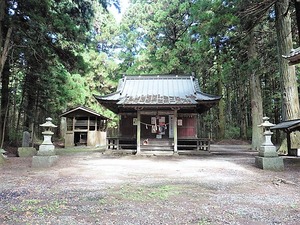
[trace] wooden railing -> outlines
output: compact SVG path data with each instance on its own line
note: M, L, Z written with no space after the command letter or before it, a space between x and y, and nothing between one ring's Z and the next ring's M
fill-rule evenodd
M177 143L178 150L192 150L196 149L198 151L200 150L205 151L210 151L210 139L208 138L199 138L181 139L182 138L178 139L178 145Z
M137 148L136 139L131 138L119 137L107 137L107 149L115 150L126 149L135 149Z
M177 144L178 150L185 151L183 150L206 151L210 151L210 139L208 138L192 138L188 139L184 138L185 139L179 138ZM136 139L132 138L118 137L107 137L107 149L115 150L126 149L136 149L137 147ZM164 146L162 146L162 150Z

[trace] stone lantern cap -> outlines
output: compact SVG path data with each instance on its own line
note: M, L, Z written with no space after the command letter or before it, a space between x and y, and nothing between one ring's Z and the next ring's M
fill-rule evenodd
M269 117L263 117L263 123L259 125L259 127L268 128L275 126L275 124L273 124L268 121L269 119Z
M49 128L47 129L54 128L58 127L51 122L52 120L52 118L48 117L47 119L46 117L46 122L45 123L40 125L42 127L47 128L45 129Z

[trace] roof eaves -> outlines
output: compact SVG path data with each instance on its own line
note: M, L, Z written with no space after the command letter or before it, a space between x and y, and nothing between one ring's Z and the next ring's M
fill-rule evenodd
M279 129L284 130L292 130L298 127L300 127L300 119L294 119L296 120L292 120L284 121L270 128L272 130L278 130L276 129L281 130Z
M94 115L98 117L104 118L108 120L109 120L111 119L107 117L102 115L91 109L87 107L83 106L79 106L77 107L76 107L65 112L60 115L60 117L65 117L65 116L74 112L78 110L81 110Z
M217 96L201 92L202 91L197 91L196 94L196 101L200 102L202 101L206 102L204 101L218 101L223 97L221 96Z
M299 47L295 49L292 49L289 54L285 55L282 55L282 57L288 60L289 60L289 65L294 65L300 63L300 47Z

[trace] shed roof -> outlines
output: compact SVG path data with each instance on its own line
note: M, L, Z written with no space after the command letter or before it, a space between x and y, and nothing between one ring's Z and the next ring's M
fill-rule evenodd
M288 60L289 60L289 64L292 65L294 65L300 63L300 47L299 47L295 49L292 49L289 54L281 56L284 58Z
M103 96L94 96L98 101L116 113L116 108L112 108L112 103L120 107L131 106L158 106L156 105L165 106L194 106L207 103L217 103L221 97L207 94L200 91L198 80L192 76L176 75L145 75L141 76L124 76L119 82L116 92Z
M300 119L295 119L297 120L292 120L284 121L272 127L271 130L284 130L286 132L292 132L298 130L300 131Z
M62 114L61 113L61 117L65 117L82 116L88 116L93 115L91 116L101 117L99 118L108 120L110 119L106 117L87 107L82 106L78 106L78 107L73 108L67 111Z

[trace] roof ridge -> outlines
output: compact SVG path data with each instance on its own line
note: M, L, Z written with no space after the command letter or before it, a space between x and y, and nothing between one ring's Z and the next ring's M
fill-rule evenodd
M190 77L193 75L187 74L129 74L131 75L127 74L129 75L124 74L123 77L134 77L138 78L145 77Z

